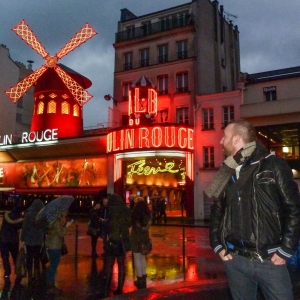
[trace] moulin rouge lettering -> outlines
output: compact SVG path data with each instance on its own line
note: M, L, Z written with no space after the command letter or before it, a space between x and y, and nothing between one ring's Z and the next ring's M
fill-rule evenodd
M141 127L125 129L118 130L110 132L107 136L107 153L112 152L136 149L155 148L177 148L190 150L194 150L193 139L193 130L192 128L172 126L166 126L164 127L156 126L154 127Z
M178 169L173 169L175 165L175 163L171 162L167 162L164 167L164 168L159 167L161 166L155 167L146 165L146 161L144 160L139 160L139 161L132 163L126 167L130 169L127 173L129 179L131 179L134 174L141 175L145 175L156 174L160 172L164 172L177 173L181 170Z

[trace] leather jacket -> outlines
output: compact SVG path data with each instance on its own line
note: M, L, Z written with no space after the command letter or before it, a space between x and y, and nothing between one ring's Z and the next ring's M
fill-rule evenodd
M243 225L241 223L246 217L251 219L251 229L247 228L244 230L252 230L253 244L256 251L261 257L271 256L275 253L284 259L288 259L293 255L297 248L300 235L300 198L297 184L293 180L292 172L285 160L272 154L268 153L267 149L259 141L255 150L248 160L248 164L257 164L257 167L251 175L248 180L238 191L238 196L235 200L228 203L226 198L227 192L225 191L220 199L215 199L211 209L210 232L210 243L215 252L218 253L224 248L228 254L228 240L233 236L237 236L236 229ZM244 201L244 203L251 203L251 209L249 211L236 209L237 201ZM241 169L240 176L243 176L243 169ZM239 224L235 224L238 219Z

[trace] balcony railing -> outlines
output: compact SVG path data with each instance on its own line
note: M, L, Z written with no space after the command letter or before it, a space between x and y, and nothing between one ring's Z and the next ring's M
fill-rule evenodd
M184 17L172 18L172 19L167 21L167 23L165 20L158 22L155 23L151 23L151 30L145 30L145 26L135 27L133 31L132 28L121 32L116 33L116 43L130 40L150 35L166 31L172 30L178 28L187 26L192 24L192 19L191 15L185 15Z
M213 130L214 128L214 123L209 123L211 124L206 123L202 125L202 130Z
M158 56L158 63L163 63L168 62L168 55L162 55Z

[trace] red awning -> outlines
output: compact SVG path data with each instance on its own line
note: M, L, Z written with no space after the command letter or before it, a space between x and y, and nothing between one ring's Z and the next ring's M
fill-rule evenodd
M97 194L101 191L107 188L105 187L81 187L75 188L77 187L73 187L71 188L16 188L14 191L15 194L64 194L68 195L85 194Z

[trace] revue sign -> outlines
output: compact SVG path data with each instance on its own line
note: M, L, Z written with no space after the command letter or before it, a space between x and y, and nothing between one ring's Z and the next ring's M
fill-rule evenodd
M182 150L194 150L193 137L193 129L185 126L155 126L151 127L143 127L125 128L113 131L107 134L107 153L124 151L129 150L145 150L151 148L176 148Z

